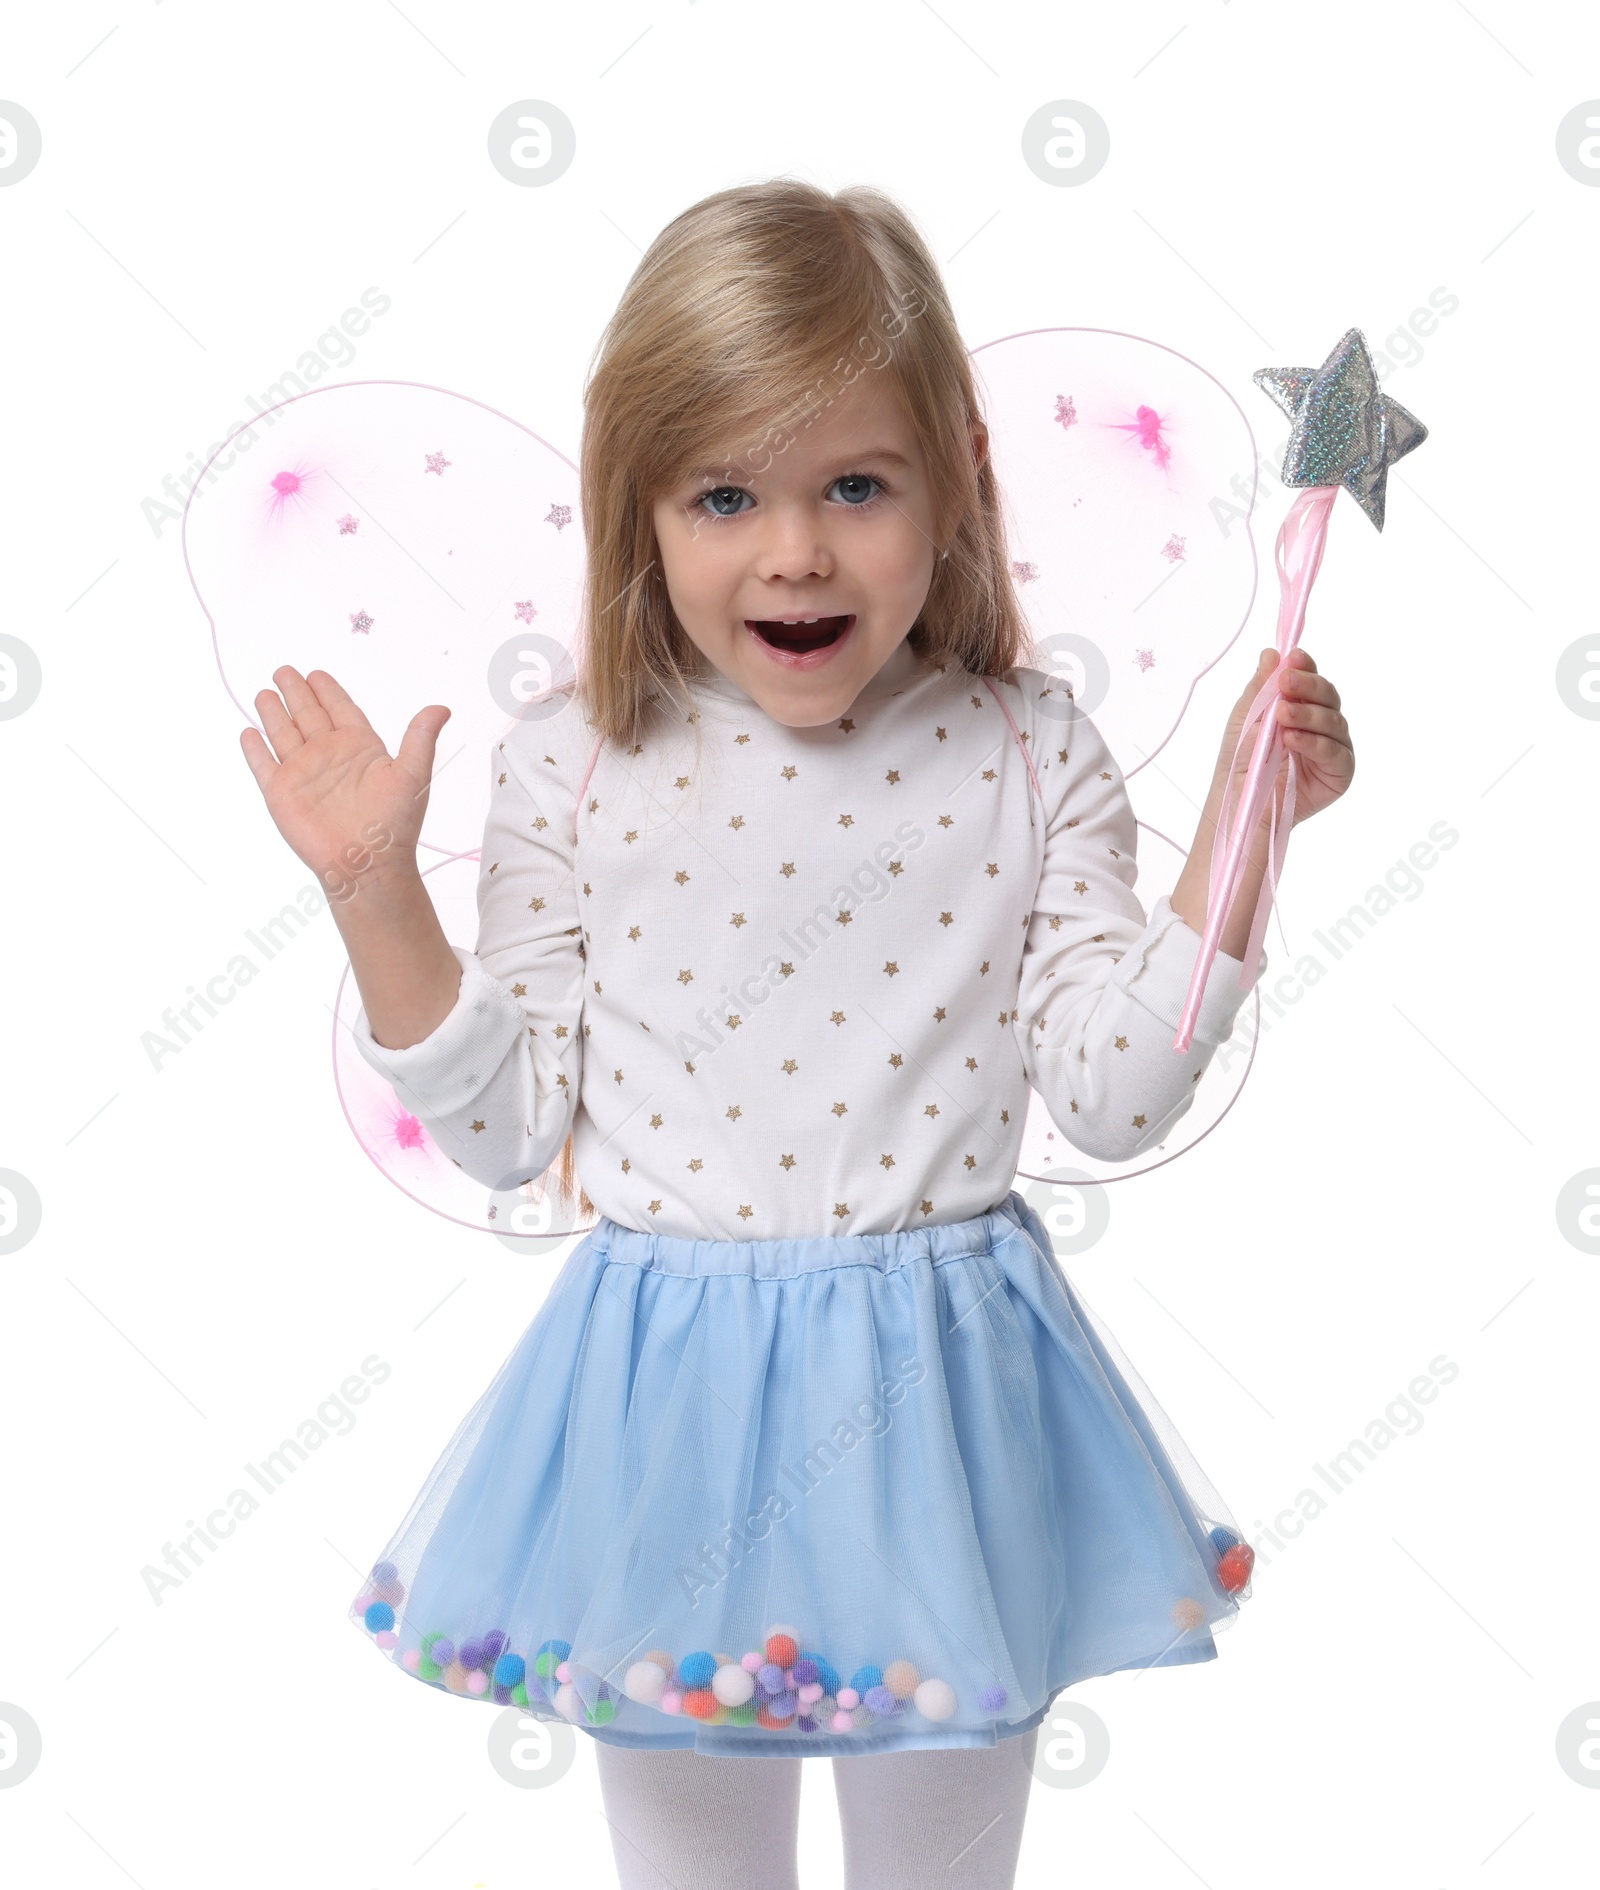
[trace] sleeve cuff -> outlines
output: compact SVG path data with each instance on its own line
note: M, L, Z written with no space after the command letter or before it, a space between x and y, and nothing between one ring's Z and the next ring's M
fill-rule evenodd
M1113 970L1111 981L1174 1033L1178 1027L1203 940L1172 908L1166 894L1157 899L1146 929ZM1219 950L1209 971L1194 1029L1195 1040L1215 1044L1225 1041L1231 1033L1233 1019L1254 984L1264 975L1268 960L1262 952L1252 981L1242 988L1239 981L1244 962Z
M455 1005L429 1035L409 1047L393 1048L377 1045L364 1010L359 1010L351 1031L359 1054L420 1112L439 1118L465 1107L478 1096L503 1061L508 1048L526 1024L524 1013L511 993L487 972L472 951L451 945L463 973Z

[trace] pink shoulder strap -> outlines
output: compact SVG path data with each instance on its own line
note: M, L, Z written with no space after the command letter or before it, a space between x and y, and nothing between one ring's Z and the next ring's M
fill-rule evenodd
M1026 741L1022 735L1003 695L989 676L982 678L999 705L1023 755L1029 774L1033 790L1037 793L1042 806L1044 798ZM1033 821L1032 804L1030 800L1030 825Z

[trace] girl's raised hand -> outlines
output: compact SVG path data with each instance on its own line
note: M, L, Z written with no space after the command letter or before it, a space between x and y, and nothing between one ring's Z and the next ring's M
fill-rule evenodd
M420 709L405 731L397 757L391 757L358 705L328 672L315 669L306 677L287 664L272 674L280 693L264 688L254 700L267 739L252 726L241 731L241 746L274 821L287 844L327 885L348 887L353 876L379 860L385 870L414 868L416 846L427 804L437 738L451 711L441 704Z
M1298 771L1294 825L1325 809L1348 789L1356 766L1349 728L1341 711L1338 689L1317 671L1315 661L1298 645L1283 664L1278 677L1279 698L1273 707L1286 752L1294 754ZM1263 649L1258 666L1232 710L1217 762L1215 789L1224 785L1243 721L1255 696L1280 663L1276 649ZM1235 805L1243 792L1253 743L1247 744L1235 772ZM1280 767L1274 794L1280 809L1286 778L1286 756Z

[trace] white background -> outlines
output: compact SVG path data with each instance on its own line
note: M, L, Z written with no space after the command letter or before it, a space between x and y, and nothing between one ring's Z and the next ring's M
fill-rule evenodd
M888 189L928 234L970 345L1044 324L1094 324L1146 334L1195 356L1239 395L1265 442L1281 436L1251 371L1321 358L1351 324L1382 349L1439 287L1460 300L1386 380L1432 436L1391 478L1384 534L1340 507L1305 641L1342 690L1361 760L1346 802L1296 833L1280 910L1292 947L1357 902L1439 820L1461 836L1406 899L1263 1037L1254 1074L1223 1129L1178 1163L1115 1192L1109 1235L1070 1268L1262 1551L1252 1595L1213 1663L1075 1687L1111 1729L1111 1762L1092 1783L1034 1788L1019 1883L1495 1886L1591 1882L1600 1799L1557 1763L1557 1727L1600 1692L1592 1431L1598 1260L1562 1236L1556 1195L1599 1158L1591 1102L1594 722L1562 702L1555 662L1593 622L1594 261L1599 197L1556 161L1557 124L1600 89L1600 26L1575 7L1433 0L1127 6L662 4L597 8L339 0L254 7L123 3L32 8L6 25L0 87L44 127L41 164L0 198L5 376L3 629L39 652L43 694L0 731L7 902L1 1162L39 1189L43 1230L0 1264L4 1465L0 1695L40 1723L43 1763L0 1799L0 1847L27 1884L458 1889L610 1880L591 1748L548 1789L514 1790L486 1762L487 1712L405 1681L345 1620L353 1587L544 1293L554 1268L427 1214L383 1181L348 1134L329 1079L329 1009L345 958L326 913L184 1052L154 1072L140 1038L308 881L261 806L171 524L141 511L373 284L393 299L342 374L437 382L510 412L576 457L584 368L641 250L674 214L713 189L782 172ZM373 1353L393 1368L356 1416L159 1608L140 1575ZM1140 816L1175 832L1202 791L1225 713L1272 629L1269 582L1250 632L1205 683L1160 781L1140 776ZM1281 1553L1258 1534L1441 1353L1459 1374ZM548 189L514 188L486 160L489 121L521 98L554 100L577 126L577 161ZM1081 187L1052 188L1022 162L1022 124L1056 98L1088 101L1110 125L1110 162ZM808 1885L840 1881L829 1771L807 1767L803 1863ZM1269 492L1257 527L1265 554L1283 502Z

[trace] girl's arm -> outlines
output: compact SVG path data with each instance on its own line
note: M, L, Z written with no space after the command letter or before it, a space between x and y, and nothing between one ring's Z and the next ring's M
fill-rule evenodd
M375 1039L383 1045L410 1045L427 1036L456 1004L462 970L449 945L412 854L401 860L385 849L367 872L356 874L354 894L331 904Z
M574 878L572 785L581 776L585 723L571 705L545 721L521 721L490 753L490 799L477 875L478 936L475 950L450 946L449 1001L429 1029L394 1029L398 1010L374 1011L363 982L363 1007L352 1028L357 1049L458 1166L491 1189L507 1188L540 1176L558 1155L572 1124L581 1081L584 946ZM382 1005L390 996L380 956L372 991ZM387 917L382 900L374 902L370 921L376 931ZM419 882L398 895L404 901L428 898Z
M1179 1054L1172 1045L1201 943L1218 811L1243 716L1279 659L1267 649L1232 712L1194 845L1171 898L1158 899L1148 920L1134 891L1136 824L1120 772L1090 718L1074 712L1065 722L1041 717L1022 693L1047 806L1046 855L1025 945L1017 1030L1029 1076L1062 1134L1076 1147L1100 1159L1126 1162L1160 1143L1189 1107L1218 1044L1230 1037L1235 1014L1267 967L1263 953L1244 989L1238 983L1269 844L1266 816L1254 840L1244 881L1207 981L1190 1051ZM1284 666L1275 713L1300 766L1295 822L1328 806L1349 784L1355 762L1337 693L1298 648Z
M1239 987L1240 960L1220 950L1210 972L1190 1051L1177 1053L1173 1041L1201 940L1167 898L1158 899L1148 919L1135 892L1137 828L1120 771L1090 718L1076 711L1064 721L1029 715L1030 742L1047 804L1043 868L1025 938L1015 1033L1028 1075L1060 1133L1082 1152L1106 1161L1130 1161L1162 1141L1193 1102L1198 1083L1248 993Z
M417 842L427 802L437 738L450 710L434 704L415 715L393 758L360 709L330 674L284 666L255 700L265 733L244 729L240 743L279 832L326 886L363 1002L352 1030L356 1047L463 1170L494 1189L541 1175L560 1150L574 1114L580 1075L583 948L573 880L573 791L589 749L585 719L569 700L536 704L543 719L521 719L491 754L490 805L478 878L479 937L476 952L449 944L417 866Z

